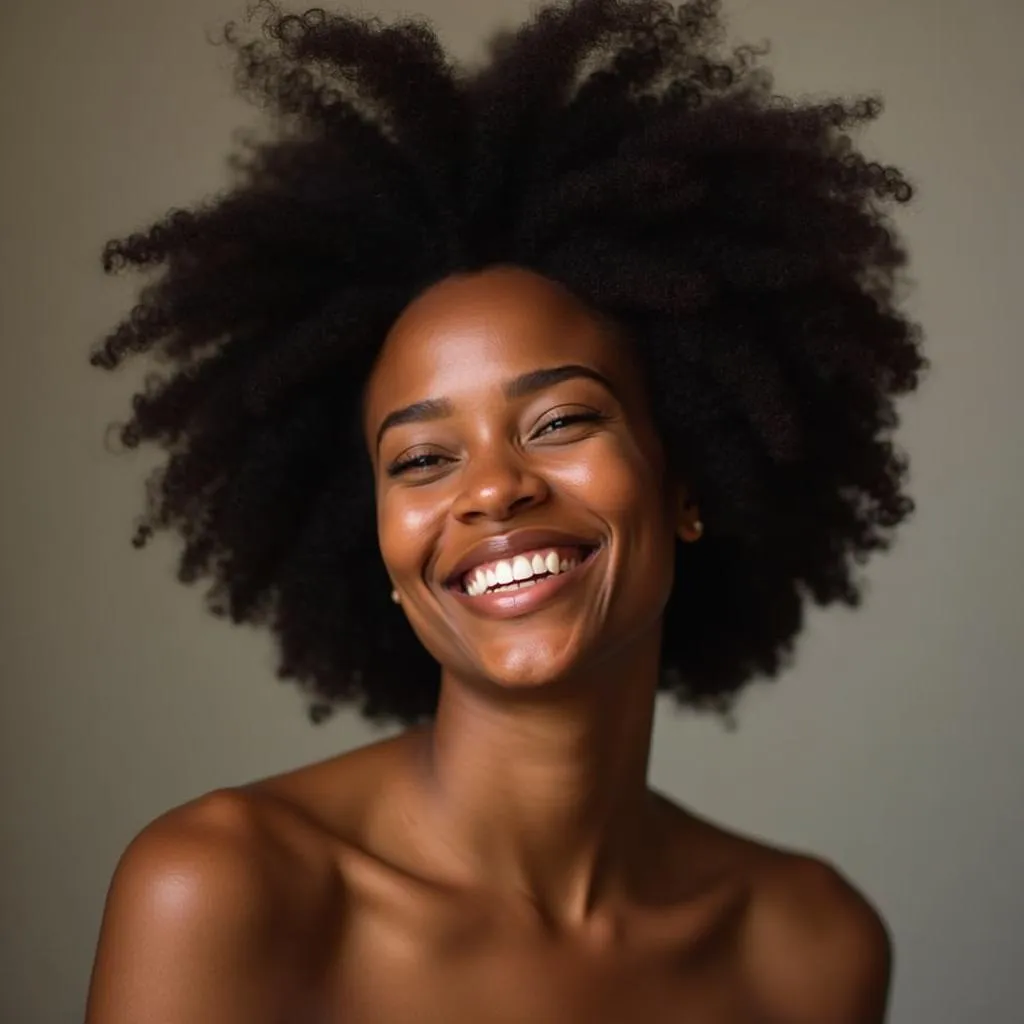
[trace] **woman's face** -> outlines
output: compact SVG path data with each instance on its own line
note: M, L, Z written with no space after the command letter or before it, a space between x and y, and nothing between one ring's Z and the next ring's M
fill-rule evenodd
M444 280L414 301L391 330L365 390L365 426L376 478L378 534L382 556L410 622L422 642L449 674L506 687L532 687L590 676L599 663L639 643L658 643L661 614L671 589L680 496L670 486L636 366L608 326L557 284L524 269L497 268Z

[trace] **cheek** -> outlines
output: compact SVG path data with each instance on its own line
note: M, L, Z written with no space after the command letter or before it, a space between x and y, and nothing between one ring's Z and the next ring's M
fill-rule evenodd
M583 458L577 458L560 468L558 475L562 487L611 524L628 528L630 523L650 529L656 519L659 524L664 520L664 484L655 461L633 441L610 437L596 441Z
M607 523L614 538L616 567L612 577L617 582L615 603L623 602L645 618L650 611L662 609L671 589L675 555L675 525L665 477L656 455L630 443L615 439L565 470L560 476L563 487Z
M378 498L377 511L378 541L382 558L393 575L398 576L410 573L418 573L436 532L438 515L436 503L415 496L418 492L403 491L396 489Z

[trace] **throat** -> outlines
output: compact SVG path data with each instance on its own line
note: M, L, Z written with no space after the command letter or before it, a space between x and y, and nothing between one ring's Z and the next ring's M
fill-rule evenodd
M634 707L633 714L598 715L594 722L583 716L550 714L551 709L521 709L516 713L443 692L435 723L418 734L418 769L423 788L421 833L440 861L441 872L462 884L500 894L531 908L545 920L569 927L582 924L623 886L644 850L651 848L645 837L654 802L646 782L650 737L650 713Z

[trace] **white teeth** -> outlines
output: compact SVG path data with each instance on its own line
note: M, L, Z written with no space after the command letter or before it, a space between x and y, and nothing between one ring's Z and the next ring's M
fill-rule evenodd
M529 579L533 574L533 568L530 560L520 555L515 557L512 563L513 579L518 581Z
M538 552L531 556L519 555L510 560L497 561L492 568L480 568L466 575L464 585L466 594L473 597L480 596L488 592L510 591L534 585L540 581L533 577L554 576L571 570L579 564L579 560L575 558L560 559L557 552L551 551L545 554Z

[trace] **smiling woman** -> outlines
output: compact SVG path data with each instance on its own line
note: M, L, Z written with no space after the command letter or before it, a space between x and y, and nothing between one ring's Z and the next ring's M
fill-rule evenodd
M375 452L377 527L381 554L414 632L448 677L486 688L540 683L568 693L582 684L592 697L598 680L619 678L660 649L661 617L671 591L677 535L692 536L697 512L680 485L672 484L639 371L626 345L567 290L530 270L497 266L477 273L452 275L412 302L393 326L367 382L364 404L368 436L378 438Z
M243 88L272 109L277 133L238 159L239 182L228 194L107 246L106 267L158 268L139 304L93 356L101 367L147 352L167 367L135 401L122 440L167 449L137 541L162 528L182 535L181 580L207 579L215 612L270 627L281 644L280 672L312 693L315 718L339 703L410 726L397 738L174 809L144 829L122 857L110 889L89 1001L88 1022L425 1022L670 1021L868 1024L883 1017L890 955L884 924L839 873L815 859L754 843L699 819L646 784L656 692L722 711L749 680L778 673L798 636L805 601L856 603L855 565L886 545L911 508L892 438L896 397L915 388L923 364L916 330L895 303L905 255L886 212L911 194L903 175L864 160L848 132L878 115L876 101L784 102L749 47L722 54L716 3L580 0L546 7L516 33L502 36L481 68L454 68L428 27L261 6L262 39L228 29Z

